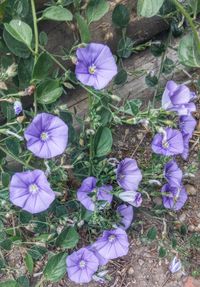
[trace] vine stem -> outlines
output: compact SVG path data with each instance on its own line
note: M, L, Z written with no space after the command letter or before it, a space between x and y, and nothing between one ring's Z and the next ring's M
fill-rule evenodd
M89 152L89 164L90 162L89 169L89 174L91 177L92 173L92 168L93 152L93 134L90 134ZM88 96L89 101L89 105L90 121L90 128L93 129L93 127L91 114L93 99L92 101L91 93L89 93Z
M194 36L196 40L197 46L200 53L200 39L197 31L193 22L193 20L190 16L188 12L184 9L183 5L179 2L177 1L179 0L171 0L177 8L184 16L187 20L193 32Z
M31 0L32 15L33 19L34 33L35 41L35 45L34 60L34 64L36 64L38 56L39 46L38 28L37 23L37 18L35 4L34 0ZM37 113L37 102L36 91L34 94L34 112L36 116Z

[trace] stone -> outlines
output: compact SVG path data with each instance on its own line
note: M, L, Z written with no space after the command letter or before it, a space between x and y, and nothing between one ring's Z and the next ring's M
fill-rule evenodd
M128 275L133 275L134 274L134 270L133 267L130 267L128 270Z
M185 222L186 218L186 214L184 213L180 215L179 220L181 222Z
M141 259L140 260L139 258L138 263L141 267L144 263L145 262Z
M187 184L186 183L185 187L188 194L189 195L193 196L197 194L197 190L196 189L193 185Z

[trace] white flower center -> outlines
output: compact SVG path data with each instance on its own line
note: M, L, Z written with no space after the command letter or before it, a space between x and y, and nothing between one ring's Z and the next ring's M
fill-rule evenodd
M40 139L43 141L46 141L48 138L48 134L46 132L42 132L40 135Z
M114 235L110 235L108 238L109 242L113 242L116 238L116 236Z
M37 193L39 189L37 185L35 184L30 184L29 187L29 192L33 194Z
M164 148L168 148L169 147L169 143L166 141L162 141L162 145Z
M96 67L93 63L91 66L90 65L88 70L91 75L94 75L96 71Z
M86 266L86 262L83 260L82 259L79 263L80 268L84 268Z

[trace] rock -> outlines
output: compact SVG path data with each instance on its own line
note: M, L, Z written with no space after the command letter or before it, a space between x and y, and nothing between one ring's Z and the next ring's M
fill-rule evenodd
M140 260L139 258L138 263L141 267L144 263L145 262L141 259Z
M188 229L190 232L194 232L195 230L195 226L194 225L190 225L189 224Z
M187 184L186 183L185 187L188 194L188 195L192 195L193 196L197 194L197 190L196 189L193 185Z
M137 135L137 139L140 140L142 140L143 136L144 136L143 133L138 133Z
M181 214L179 218L180 222L185 222L186 218L186 214L184 213L182 214Z
M134 274L134 270L133 267L130 267L128 271L128 275L133 275Z
M157 205L162 205L162 199L159 197L155 197L154 199L153 197L153 202Z
M188 277L187 278L184 284L184 287L200 287L200 280L197 280L190 276Z

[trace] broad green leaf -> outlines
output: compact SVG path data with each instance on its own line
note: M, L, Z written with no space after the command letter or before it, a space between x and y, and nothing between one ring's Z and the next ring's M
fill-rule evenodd
M164 257L165 257L167 252L165 248L161 247L160 246L159 253L159 257L163 258Z
M77 232L74 227L71 227L64 229L59 235L56 240L56 245L60 247L70 249L70 248L74 248L77 244L79 240L79 236Z
M42 18L57 21L71 21L73 18L73 16L71 12L67 9L60 6L52 6L47 8L43 11Z
M9 281L0 282L0 287L20 287L20 285L14 280L7 280Z
M9 239L7 239L0 242L0 247L8 251L11 250L12 245L12 241Z
M18 140L14 138L7 138L5 141L5 143L7 147L7 148L9 151L10 152L16 156L18 156L20 151L20 144Z
M154 240L156 238L157 234L157 230L155 226L154 226L148 230L147 237L149 240Z
M48 42L48 35L45 33L47 32L41 31L39 35L39 41L42 46L46 46Z
M2 171L1 177L3 186L6 187L8 186L10 181L10 177L9 173L3 172Z
M138 0L137 5L137 14L140 16L147 17L151 17L157 14L162 6L164 2L164 0Z
M28 253L27 253L24 259L26 266L30 274L32 274L33 273L34 263L32 258L30 254Z
M142 101L138 99L134 99L127 101L127 102L125 106L125 108L126 112L127 112L133 115L137 115L142 105Z
M63 88L60 85L59 81L50 79L52 80L46 80L39 85L36 90L38 102L44 104L50 104L54 102L61 96L63 92Z
M53 62L51 58L47 53L44 52L40 54L34 67L33 74L33 79L41 80L46 78L49 74L50 73L53 66Z
M32 78L32 74L34 63L34 57L30 57L27 59L20 59L18 66L18 73L19 85L21 89L26 89L30 84L30 82Z
M109 4L107 0L90 0L86 9L86 14L89 25L92 22L100 20L108 11L109 9Z
M112 133L110 129L107 127L100 127L97 131L97 132L94 139L94 144L95 154L97 157L101 157L107 155L111 150L113 141L112 137Z
M189 35L184 36L180 42L179 46L178 51L179 60L183 65L191 67L200 67L200 52L197 47L196 41L192 34L187 34Z
M4 29L3 33L3 37L6 44L8 48L12 53L18 57L22 58L26 58L25 59L29 57L31 52L30 51L27 46L23 43L18 41L14 38Z
M34 259L32 260L39 260L47 251L47 249L45 247L41 246L33 245L35 246L33 246L28 250L28 254Z
M128 75L126 71L127 70L121 69L123 70L120 70L117 74L114 79L114 83L118 85L122 85L125 84L125 83L127 80Z
M20 20L11 20L11 22L9 24L5 23L4 25L7 32L14 38L18 41L23 43L27 45L29 47L31 47L32 37L32 30L30 26L24 22Z
M87 22L85 20L80 14L76 13L75 16L78 26L79 32L80 32L81 40L83 43L87 43L90 42L90 37L91 39L89 28Z
M125 5L121 4L118 4L113 11L112 16L112 22L117 26L121 28L122 28L126 27L129 23L130 19L130 13L128 9Z
M19 283L20 287L29 287L30 285L29 286L29 281L27 277L25 276L21 276L17 278L17 282Z
M56 282L62 279L66 272L66 260L67 254L65 253L60 253L51 257L48 261L43 273L46 279L52 282Z
M122 58L126 58L130 57L131 53L132 55L133 47L133 43L132 39L129 38L129 37L125 37L121 39L120 39L119 43L118 41L117 52L118 56Z

